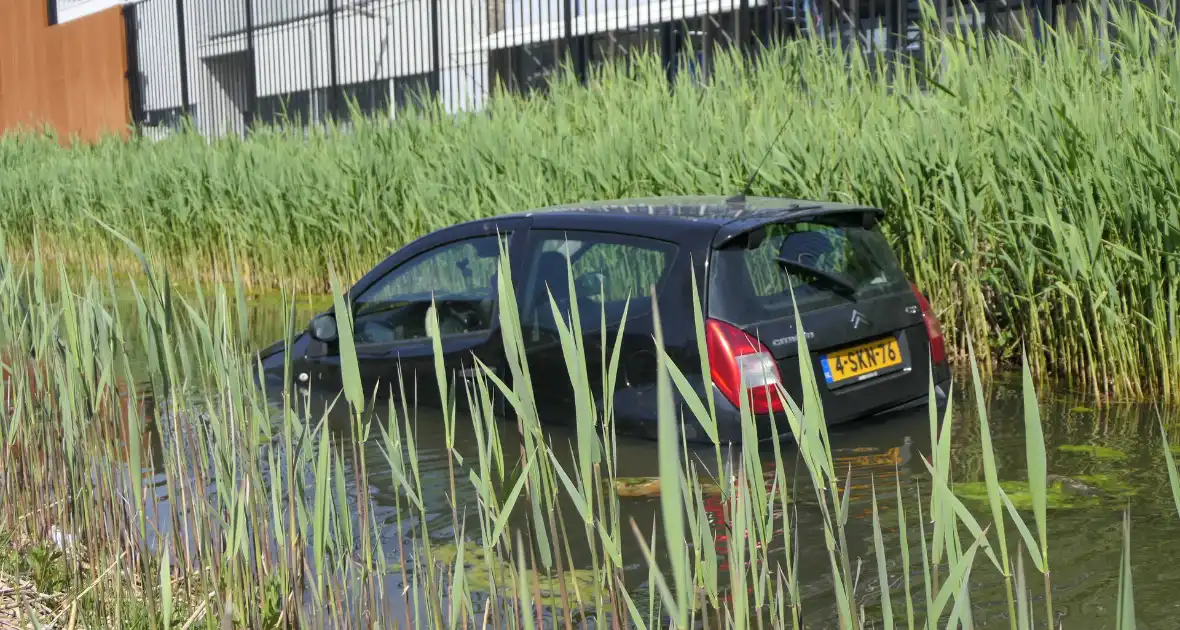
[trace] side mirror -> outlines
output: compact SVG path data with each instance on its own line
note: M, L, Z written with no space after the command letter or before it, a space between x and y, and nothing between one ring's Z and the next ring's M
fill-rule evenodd
M335 316L329 313L317 316L311 322L308 330L311 338L317 341L328 343L335 342L338 338L338 328Z

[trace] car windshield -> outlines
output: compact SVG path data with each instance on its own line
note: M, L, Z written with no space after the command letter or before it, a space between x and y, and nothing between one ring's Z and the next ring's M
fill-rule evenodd
M854 222L845 217L813 220L809 222L770 224L761 233L715 252L711 265L709 315L740 326L746 326L769 320L793 316L790 289L794 289L796 303L802 312L906 290L908 283L894 253L878 229L862 227L858 216Z

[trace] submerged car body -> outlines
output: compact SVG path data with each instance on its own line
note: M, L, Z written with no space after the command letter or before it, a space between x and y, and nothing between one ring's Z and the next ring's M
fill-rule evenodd
M665 350L701 398L712 387L720 441L742 443L739 393L744 379L760 440L775 438L769 416L776 413L779 433L788 431L780 400L766 391L780 383L796 402L802 400L796 308L800 317L826 420L829 424L927 404L932 380L940 403L951 380L941 330L927 300L905 275L878 227L881 209L811 201L736 196L640 199L574 204L468 222L433 232L397 251L359 280L348 292L360 372L366 392L386 392L427 405L441 403L435 380L433 341L426 332L426 312L434 300L448 377L474 378L476 358L507 382L510 377L500 325L496 273L501 246L508 252L524 347L539 412L544 423L573 418L574 393L550 299L551 295L568 327L572 300L577 299L590 388L601 401L604 365L622 331L613 409L617 432L654 438L657 424L657 359L653 313L657 306ZM300 382L340 391L340 361L332 314L318 317L291 345L291 372ZM705 318L708 373L702 370L694 314L694 286ZM282 376L285 346L281 341L260 354L265 371ZM677 395L689 441L705 441L708 437ZM570 272L576 291L569 295Z

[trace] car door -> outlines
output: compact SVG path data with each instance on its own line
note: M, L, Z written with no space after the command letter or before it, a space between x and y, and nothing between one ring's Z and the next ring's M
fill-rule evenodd
M459 384L458 403L467 402L462 383L475 377L476 358L501 375L504 355L500 332L497 281L501 245L511 253L520 237L517 221L499 221L464 226L417 245L361 282L350 293L349 304L353 320L354 341L362 383L367 397L374 395L431 407L442 405L435 371L434 343L426 328L431 309L437 314L446 377L450 385ZM334 347L314 360L319 383L338 384L340 363L339 348Z
M575 417L575 390L563 353L552 303L558 304L558 317L571 327L572 305L577 302L589 388L597 401L602 401L604 373L620 328L625 332L616 383L616 391L654 379L656 360L652 339L650 287L662 285L677 254L676 244L660 240L613 232L580 230L534 229L529 231L523 285L520 290L522 332L538 409L544 422L572 422ZM569 295L569 273L574 279L574 296ZM603 345L603 322L607 335Z

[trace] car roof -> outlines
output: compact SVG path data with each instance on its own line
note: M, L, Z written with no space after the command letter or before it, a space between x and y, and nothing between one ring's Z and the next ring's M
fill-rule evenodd
M823 201L769 197L749 197L738 195L733 197L713 196L672 196L586 201L546 207L505 215L501 218L527 217L533 219L533 228L596 228L640 234L658 234L671 228L711 231L717 234L717 245L766 223L797 219L820 214L855 212L881 214L882 210L872 207Z

